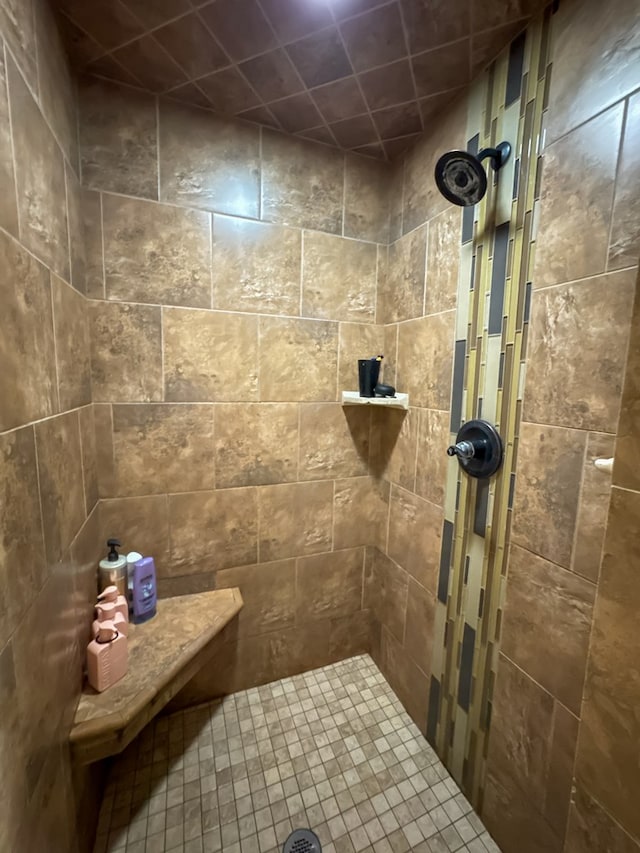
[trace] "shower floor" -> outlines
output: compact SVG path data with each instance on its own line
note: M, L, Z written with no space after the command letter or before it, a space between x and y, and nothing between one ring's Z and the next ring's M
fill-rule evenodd
M464 796L401 705L370 656L365 655L229 696L223 700L161 718L150 724L113 765L102 806L94 853L278 853L292 829L309 827L318 835L325 853L432 851L439 852L500 853Z

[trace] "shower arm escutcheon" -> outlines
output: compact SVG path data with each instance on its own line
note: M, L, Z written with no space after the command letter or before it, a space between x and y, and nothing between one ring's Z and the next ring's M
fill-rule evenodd
M447 450L448 456L456 456L462 469L472 477L483 479L490 477L498 471L502 463L503 457L503 445L499 434L494 426L486 420L476 419L465 423L458 432L455 445L451 445Z

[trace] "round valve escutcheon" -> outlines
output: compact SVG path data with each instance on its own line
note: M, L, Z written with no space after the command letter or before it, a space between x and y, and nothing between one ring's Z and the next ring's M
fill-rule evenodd
M489 478L499 470L503 459L503 444L499 434L496 429L490 422L479 419L467 421L460 429L456 438L456 444L449 447L446 452L450 456L456 456L461 467L470 476L481 479Z

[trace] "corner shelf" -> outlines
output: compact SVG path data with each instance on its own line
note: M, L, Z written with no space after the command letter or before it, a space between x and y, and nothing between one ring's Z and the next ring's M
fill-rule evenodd
M405 410L409 410L409 394L397 393L395 397L361 397L357 391L342 391L342 405L349 406L365 405L399 409Z

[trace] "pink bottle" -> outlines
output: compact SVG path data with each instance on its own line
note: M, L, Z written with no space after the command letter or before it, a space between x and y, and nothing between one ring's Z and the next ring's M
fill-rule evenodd
M129 621L129 609L127 600L125 596L119 593L118 588L114 585L105 588L98 597L99 606L102 602L115 604L117 611L121 613L125 620Z
M128 653L127 638L118 632L113 622L107 621L100 624L96 639L89 643L87 651L87 672L89 684L98 692L102 692L110 687L126 674L128 662Z
M99 602L96 606L96 611L97 615L92 625L92 634L95 639L101 626L106 622L113 622L117 631L125 636L128 636L129 622L123 615L121 611L114 602Z

